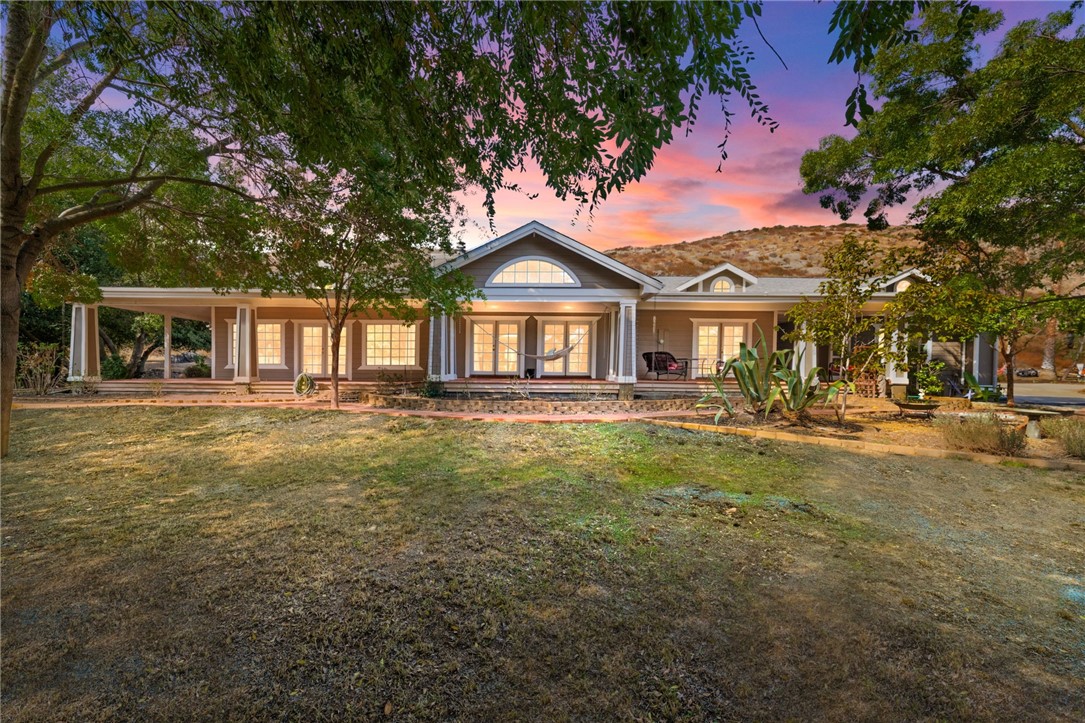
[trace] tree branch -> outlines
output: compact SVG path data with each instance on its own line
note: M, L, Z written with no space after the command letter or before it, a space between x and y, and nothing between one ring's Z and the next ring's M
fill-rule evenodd
M42 66L39 70L35 79L35 85L39 84L50 75L71 62L76 54L91 46L90 41L85 39L75 43L61 51L51 62Z
M109 179L89 180L58 184L45 187L39 190L39 195L62 192L83 190L93 188L107 188L117 186L160 181L181 183L216 188L229 192L251 201L260 200L243 191L231 186L206 179L201 179L169 174L155 174L157 175L120 177Z

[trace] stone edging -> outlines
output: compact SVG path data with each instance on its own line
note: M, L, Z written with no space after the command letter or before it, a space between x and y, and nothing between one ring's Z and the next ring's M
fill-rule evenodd
M879 443L804 435L775 430L768 430L733 427L719 427L714 425L653 419L642 419L644 423L681 429L760 438L838 448L861 453L886 454L971 461L993 464L1010 464L1044 469L1077 471L1085 473L1085 462L1033 458L1011 457L971 452Z

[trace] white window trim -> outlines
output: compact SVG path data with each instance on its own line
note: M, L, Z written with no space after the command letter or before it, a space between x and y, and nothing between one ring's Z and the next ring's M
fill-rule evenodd
M745 325L743 342L750 346L753 341L752 336L752 328L756 320L752 319L722 318L690 318L693 325L693 333L691 355L691 359L697 359L698 363L691 371L691 378L701 378L701 367L705 361L698 356L699 326Z
M485 371L479 372L474 369L474 329L473 322L514 322L518 324L518 337L521 350L526 340L526 321L529 316L475 316L469 315L464 317L466 321L465 360L465 379L472 376L495 377L506 376L508 373L493 371ZM523 379L525 372L525 358L521 352L518 356L518 377Z
M421 336L418 332L418 324L405 324L401 321L375 319L371 320L360 320L362 328L361 345L361 362L355 369L360 370L376 370L385 369L408 370L414 371L423 369L419 361ZM399 364L368 364L367 351L368 327L374 325L398 325L414 329L415 336L414 363L405 365Z
M547 323L588 323L590 326L587 339L589 346L589 368L587 372L568 373L567 368L567 357L562 359L565 370L558 372L544 372L544 360L537 357L536 377L549 376L592 377L596 369L597 329L598 316L539 316L535 315L537 326L536 334L537 342L537 352L540 356L545 354L543 325Z
M331 333L330 325L326 321L314 320L293 320L294 334L294 372L295 376L301 373L302 362L301 353L303 338L303 327L315 327L324 329L323 364L328 370L324 373L313 375L320 378L331 378L331 365L328 353L329 349ZM341 347L345 352L346 362L340 369L340 379L350 380L351 334L352 324L348 321L343 328L344 335L341 339Z
M525 288L577 288L581 287L581 283L576 275L565 265L552 258L536 255L529 255L513 259L498 268L488 277L485 287L506 288L514 287ZM568 274L574 282L570 284L560 283L497 283L493 280L507 268L517 263L533 260L545 262L552 264Z
M258 363L258 369L285 370L289 368L287 364L286 320L280 319L268 319L258 318L255 325L258 332L259 326L265 324L278 324L280 327L280 353L282 362L278 364L268 364ZM258 333L257 335L257 342L254 348L254 352L259 359L259 350Z

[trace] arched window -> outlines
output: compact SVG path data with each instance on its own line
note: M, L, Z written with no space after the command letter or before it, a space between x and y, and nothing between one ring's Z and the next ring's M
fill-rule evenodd
M733 283L726 277L719 277L712 282L711 291L715 293L728 293L733 291Z
M579 282L568 269L552 261L540 258L522 258L511 262L497 270L487 282L487 286L504 285L573 286L579 286Z
M906 279L899 281L896 285L896 292L902 292L911 286L911 280Z

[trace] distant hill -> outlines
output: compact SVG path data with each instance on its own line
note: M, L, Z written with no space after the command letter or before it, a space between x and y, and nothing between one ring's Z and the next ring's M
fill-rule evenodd
M831 226L780 226L737 231L698 240L671 244L641 247L624 247L607 250L606 254L625 264L651 275L694 276L727 261L754 275L815 277L826 274L822 262L825 251L842 240L848 232L875 236L882 239L885 248L916 246L917 231L910 227L894 227L882 232L872 232L858 224L840 224Z

